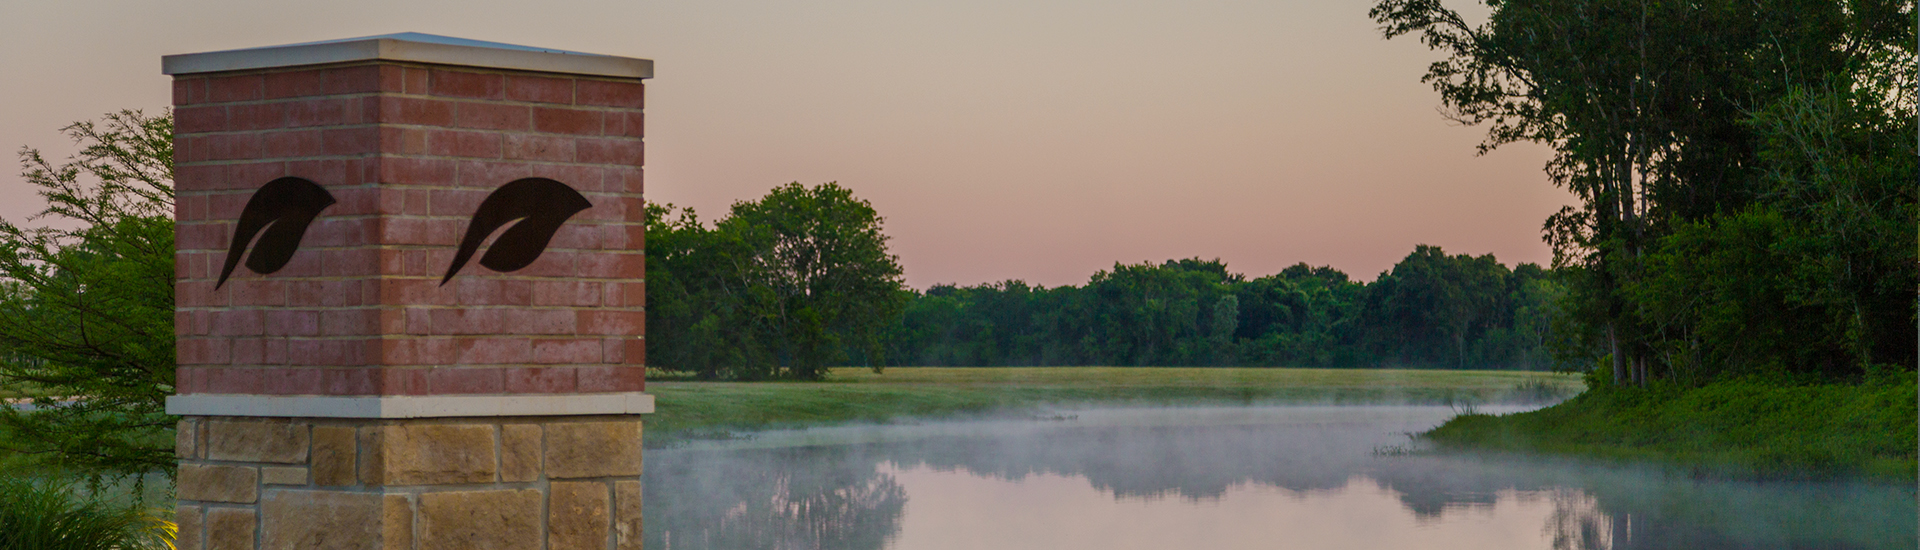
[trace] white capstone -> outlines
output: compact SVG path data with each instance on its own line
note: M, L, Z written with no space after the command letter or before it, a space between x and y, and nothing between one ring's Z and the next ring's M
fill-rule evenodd
M166 400L166 411L169 415L304 418L372 418L391 419L414 418L549 416L619 415L646 414L654 412L654 396L641 392L621 393L514 395L371 396L321 396L303 395L279 396L232 394L193 394L169 396Z
M162 56L162 73L176 75L377 60L398 61L585 75L644 79L653 77L652 60L522 46L418 33L399 33L385 35L234 50Z

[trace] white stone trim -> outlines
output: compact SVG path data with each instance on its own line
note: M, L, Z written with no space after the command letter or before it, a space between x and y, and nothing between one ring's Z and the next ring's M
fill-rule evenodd
M644 79L653 77L652 60L538 48L417 33L393 34L319 42L211 52L162 56L162 74L177 75L375 60L403 61L488 68Z
M193 394L169 396L166 400L166 411L169 415L304 418L375 418L388 419L454 417L556 416L645 414L654 412L654 396L640 392L621 393L513 395L375 396L281 396L230 394Z

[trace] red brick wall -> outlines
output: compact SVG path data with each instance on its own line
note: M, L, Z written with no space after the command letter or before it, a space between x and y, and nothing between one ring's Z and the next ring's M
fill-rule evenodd
M644 387L644 300L642 166L643 87L639 81L381 62L352 65L180 76L174 83L176 129L178 393L401 395L641 391ZM445 286L440 284L474 209L492 190L512 180L540 176L570 185L593 204L563 225L539 260L522 270L500 274L471 261ZM319 213L287 267L266 276L238 266L224 286L215 288L240 211L258 187L284 175L308 179L327 189L338 202Z

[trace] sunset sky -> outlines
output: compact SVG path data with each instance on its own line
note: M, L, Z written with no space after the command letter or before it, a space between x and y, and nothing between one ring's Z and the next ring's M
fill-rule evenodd
M1222 258L1237 272L1264 276L1294 263L1328 264L1368 281L1422 243L1455 253L1494 254L1506 263L1549 261L1540 223L1572 197L1550 185L1540 169L1550 152L1537 145L1510 146L1487 156L1474 156L1485 129L1453 125L1437 113L1438 96L1418 78L1437 55L1411 38L1385 42L1366 15L1370 0L1007 1L539 1L404 2L391 0L119 2L12 2L0 12L1 147L29 145L63 156L74 150L56 131L66 123L123 108L162 109L171 99L159 56L410 31L655 60L655 78L648 83L647 192L649 200L694 207L709 220L781 183L839 181L880 210L911 287L1017 279L1048 285L1078 284L1111 265L1185 257ZM10 163L0 174L0 217L17 222L41 207Z

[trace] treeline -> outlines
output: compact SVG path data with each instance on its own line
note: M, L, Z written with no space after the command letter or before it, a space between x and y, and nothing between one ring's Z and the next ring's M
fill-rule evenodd
M1553 273L1530 263L1509 268L1490 256L1451 255L1424 244L1372 283L1357 282L1337 269L1299 264L1270 276L1250 279L1217 260L1189 259L1127 265L1096 273L1085 286L1042 287L1014 281L967 287L940 284L923 292L906 289L877 212L847 189L831 183L817 186L784 185L757 200L735 203L725 218L704 224L693 211L657 204L648 206L648 366L710 379L820 378L834 366L1262 366L1547 369L1556 365L1552 326L1564 291ZM1584 350L1561 346L1560 354L1577 358Z
M1545 173L1580 200L1547 219L1542 229L1555 254L1553 269L1503 266L1490 257L1451 256L1424 246L1369 285L1330 269L1301 266L1252 281L1201 259L1116 266L1080 286L1045 288L1015 282L906 291L872 208L838 187L782 187L760 201L739 204L711 229L670 209L649 209L649 364L719 378L818 377L831 365L1217 365L1543 368L1560 363L1617 384L1647 385L1659 379L1693 386L1728 377L1760 376L1818 381L1859 380L1912 368L1916 361L1916 149L1915 9L1912 0L1695 2L1513 0L1493 4L1490 20L1477 26L1433 0L1383 0L1371 13L1387 37L1414 34L1447 56L1426 74L1451 119L1490 128L1483 150L1514 142L1539 142L1556 150Z
M1230 272L1223 261L1192 259L1125 265L1096 273L1086 285L1048 288L1015 281L964 287L940 284L913 296L900 321L886 332L886 363L894 365L961 366L1247 366L1546 369L1555 364L1549 352L1550 325L1561 290L1550 273L1531 263L1509 269L1490 256L1448 255L1438 247L1422 246L1371 284L1356 282L1337 269L1298 264L1274 275L1252 279Z
M1916 362L1916 123L1915 3L1911 0L1692 2L1516 0L1489 4L1492 16L1479 26L1433 0L1383 0L1370 12L1388 38L1411 34L1449 58L1433 64L1423 80L1433 85L1451 119L1489 127L1483 150L1514 142L1541 142L1557 151L1546 173L1581 200L1548 219L1545 226L1566 289L1567 337L1602 353L1600 381L1644 386L1657 379L1696 385L1731 377L1838 381L1911 370Z

